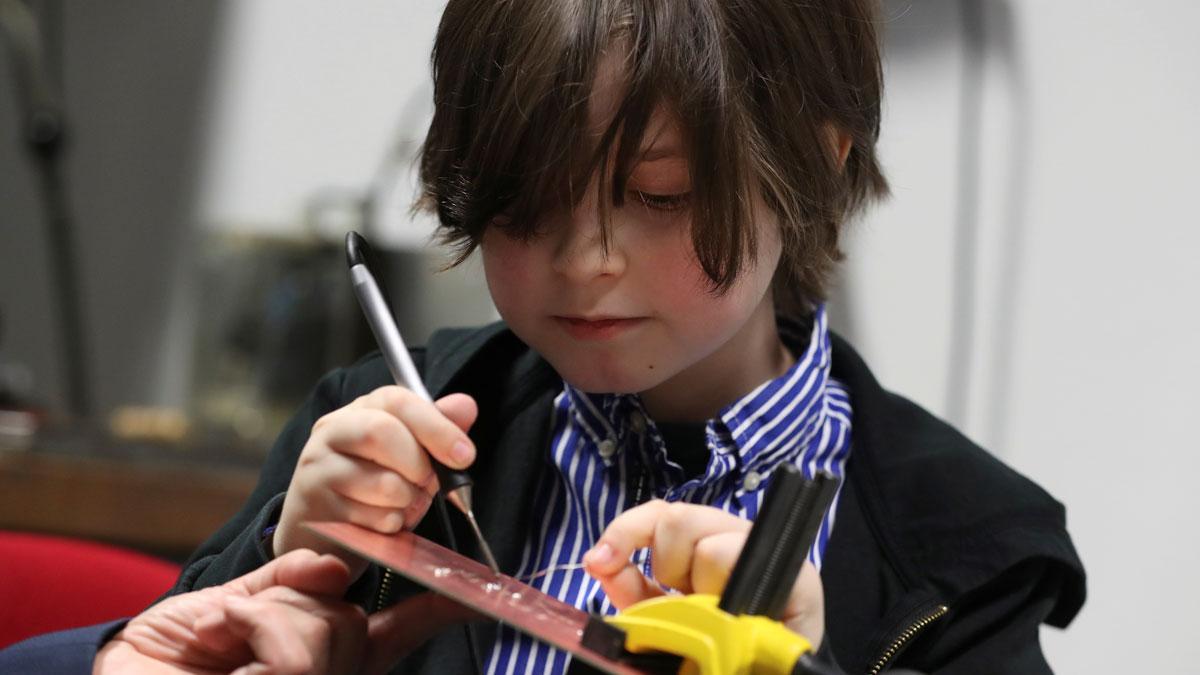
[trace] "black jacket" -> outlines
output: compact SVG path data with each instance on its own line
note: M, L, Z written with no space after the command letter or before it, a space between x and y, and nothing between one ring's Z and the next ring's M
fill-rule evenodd
M899 665L930 673L1049 673L1037 638L1041 622L1064 628L1079 611L1085 596L1084 572L1065 529L1064 508L1047 493L914 404L882 389L850 345L833 335L833 376L848 386L854 411L853 444L833 534L826 550L822 574L827 612L827 641L847 673L867 673ZM499 323L481 329L440 331L413 356L433 396L459 391L470 393L479 402L480 416L470 433L479 450L474 468L476 515L502 569L517 568L539 473L552 470L547 454L551 402L563 385L549 365ZM191 557L171 595L222 583L264 564L268 554L261 541L262 530L275 521L299 454L316 419L392 380L378 354L324 377L271 449L256 489L242 510ZM397 672L444 673L471 672L465 632L456 630L441 634L403 662ZM348 596L371 610L379 604L380 569L373 567L351 589ZM418 526L417 533L445 543L439 519L430 515ZM451 518L460 544L473 541L458 518ZM419 590L402 583L385 603ZM495 627L479 628L480 643L489 646Z

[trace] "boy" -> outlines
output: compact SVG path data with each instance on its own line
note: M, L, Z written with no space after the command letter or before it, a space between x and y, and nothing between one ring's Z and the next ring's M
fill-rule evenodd
M720 592L775 468L786 462L839 475L843 481L791 597L785 620L849 672L877 672L898 664L928 672L1047 672L1036 636L1040 622L1066 626L1084 601L1083 571L1064 529L1061 505L910 402L882 390L850 347L827 331L822 301L843 225L861 205L887 191L875 157L881 84L874 14L869 0L671 0L450 0L434 48L435 116L420 159L426 206L438 213L443 237L464 257L479 248L492 297L505 322L475 331L444 331L415 355L436 406L394 385L378 355L327 377L281 435L247 506L192 557L173 594L218 585L299 548L338 555L351 567L349 599L375 610L406 600L419 590L304 533L302 521L338 519L387 533L407 528L444 543L451 539L427 513L437 486L427 455L474 474L476 514L502 569L586 610L609 613L668 587L687 592ZM443 632L399 663L401 672L565 672L567 656L503 627Z

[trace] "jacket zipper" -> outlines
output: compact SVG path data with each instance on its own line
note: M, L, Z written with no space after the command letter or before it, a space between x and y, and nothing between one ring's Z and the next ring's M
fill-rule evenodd
M905 629L888 647L879 657L868 671L868 675L878 675L897 655L907 643L930 624L943 617L948 613L949 609L946 605L939 605L930 612L924 615Z
M375 601L374 606L374 612L378 612L385 608L385 604L389 597L394 573L389 568L384 568L383 575Z

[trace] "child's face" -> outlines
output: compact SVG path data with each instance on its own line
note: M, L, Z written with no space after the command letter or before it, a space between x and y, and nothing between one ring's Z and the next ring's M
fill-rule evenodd
M547 359L563 378L583 391L625 393L648 391L684 374L689 387L731 388L729 400L774 374L752 372L770 350L779 347L769 286L781 253L777 225L771 211L755 196L756 223L760 228L757 259L745 261L742 272L728 292L716 296L696 257L690 234L691 221L685 196L691 189L685 145L670 117L661 111L655 113L645 135L644 156L629 178L625 205L610 208L610 243L607 257L600 242L600 221L595 180L573 212L552 214L539 224L539 236L522 242L493 227L486 230L480 243L487 281L496 307L513 332ZM604 61L589 106L589 126L601 134L620 100L616 66Z

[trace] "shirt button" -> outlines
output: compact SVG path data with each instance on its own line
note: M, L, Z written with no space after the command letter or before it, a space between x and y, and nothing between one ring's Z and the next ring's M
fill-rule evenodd
M742 486L745 491L750 492L754 491L760 486L763 477L757 471L750 471L744 476Z
M636 433L640 435L645 431L646 425L646 418L640 411L634 411L630 416L630 425L634 431Z
M598 451L601 457L605 459L611 458L616 453L616 445L614 441L610 439L605 439L598 444Z

